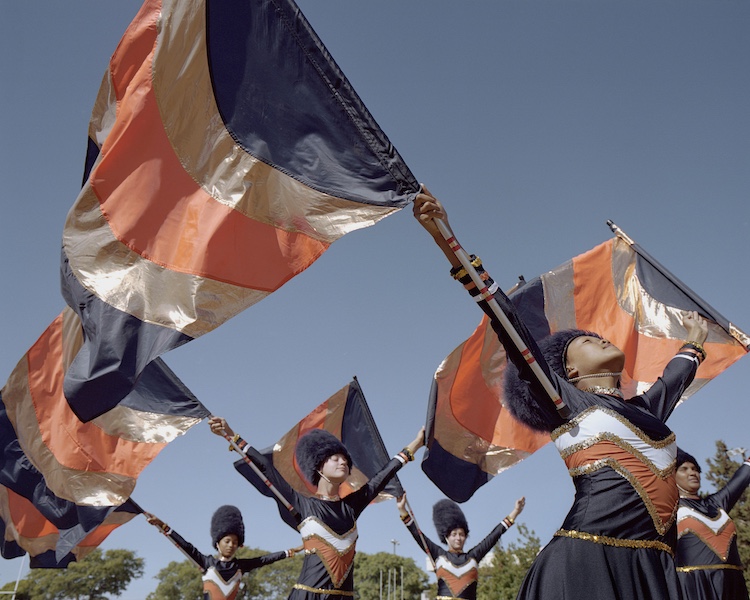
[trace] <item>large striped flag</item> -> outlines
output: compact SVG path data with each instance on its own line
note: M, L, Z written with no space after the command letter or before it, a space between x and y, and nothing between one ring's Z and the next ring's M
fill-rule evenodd
M4 558L15 558L28 553L31 568L65 568L70 563L81 559L102 543L113 530L128 522L142 511L130 502L107 509L98 525L90 530L73 545L65 544L61 546L61 540L66 537L70 540L69 532L60 530L29 500L0 484L0 534L5 535L1 553Z
M4 544L1 550L4 558L12 558L28 552L31 557L31 567L63 567L73 560L81 558L100 543L117 526L127 521L139 512L129 500L119 506L98 507L79 505L57 496L48 488L42 475L31 463L22 450L4 405L0 399L0 522L0 532L3 536Z
M618 230L618 236L573 259L508 294L534 338L540 340L555 331L571 328L595 331L623 350L628 358L620 381L626 397L641 393L650 387L683 343L681 311L696 310L709 320L709 334L705 347L708 357L699 368L695 379L683 396L683 401L749 351L750 338L689 289L640 247ZM535 432L513 419L503 405L503 378L506 362L504 350L491 326L490 319L486 315L473 334L450 354L437 369L430 396L427 427L428 443L422 465L424 471L446 495L460 502L467 500L476 490L495 475L521 461L549 441L548 434Z
M71 411L63 393L63 379L72 358L77 355L83 341L81 322L73 311L66 308L52 323L18 363L0 394L11 428L23 453L44 478L46 486L58 497L84 506L107 507L120 505L128 499L142 470L154 459L165 445L209 415L208 411L160 359L150 362L133 389L119 405L90 422L84 423Z
M62 284L67 303L81 315L86 333L85 344L66 376L65 393L77 416L87 421L117 404L128 393L147 364L157 356L210 331L275 290L315 261L332 242L350 231L373 224L407 204L418 190L418 183L292 0L247 0L239 3L204 0L146 0L111 58L91 118L84 186L66 221L63 239Z
M291 487L301 494L313 496L316 490L305 478L300 471L295 458L295 448L299 439L312 429L323 429L329 431L344 444L352 458L353 466L350 475L340 488L342 498L360 488L384 466L389 462L390 458L358 381L355 377L353 381L322 403L300 421L274 444L261 452ZM268 487L243 460L235 461L235 468L264 495L274 497ZM381 501L403 495L403 489L397 475L388 483L375 501ZM295 530L299 525L290 512L279 505L279 510L283 520Z

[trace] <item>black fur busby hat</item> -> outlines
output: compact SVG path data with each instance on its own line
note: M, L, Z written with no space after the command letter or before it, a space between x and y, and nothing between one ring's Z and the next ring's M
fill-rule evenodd
M468 524L463 512L456 502L446 499L444 499L437 502L433 507L433 520L436 530L441 541L445 542L450 533L455 529L462 528L468 537L469 531Z
M695 465L697 471L701 474L701 469L700 465L696 459L691 455L679 448L680 447L677 448L676 469L678 469L684 462L689 462Z
M505 404L514 417L534 430L547 432L551 431L563 423L551 402L539 404L531 398L527 383L521 380L518 371L512 363L508 363L504 380ZM548 336L539 342L539 348L545 360L553 372L567 381L566 364L566 357L568 345L577 337L586 336L601 338L597 333L576 329L569 329L556 332Z
M214 513L211 520L211 537L213 546L216 547L219 541L228 534L237 534L239 546L244 546L245 527L240 510L236 507L231 505L222 505Z
M295 454L297 462L303 474L313 485L317 485L320 479L319 470L326 459L336 454L342 454L347 460L350 470L353 464L350 454L341 441L328 431L320 429L313 429L300 438L296 445Z

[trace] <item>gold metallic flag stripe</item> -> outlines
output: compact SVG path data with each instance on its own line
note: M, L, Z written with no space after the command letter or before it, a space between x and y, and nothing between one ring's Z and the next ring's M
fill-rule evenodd
M58 540L58 533L52 533L39 537L32 538L21 535L15 526L12 516L9 500L9 490L0 484L0 516L5 523L5 531L1 532L5 540L10 541L14 541L22 548L32 556L35 556L49 550L54 550Z
M183 434L203 419L195 417L189 417L144 411L126 407L121 404L93 420L93 423L108 435L137 443L167 444ZM63 371L66 371L82 346L82 329L79 317L67 306L62 313Z
M447 356L438 368L435 377L438 387L437 394L434 437L447 452L461 459L476 465L486 473L495 475L509 468L529 456L531 452L492 443L474 434L459 423L452 409L452 394L454 394L454 384L461 361L465 342ZM494 347L502 358L504 363L504 354L498 342L496 333L490 328L479 324L483 331L483 356L490 360L490 355L494 358L495 354L485 351L490 347ZM501 380L492 367L480 363L482 375L488 386L501 386ZM460 402L461 398L455 398L453 402Z
M103 506L119 505L129 498L135 486L135 479L127 476L106 472L83 471L66 467L60 463L46 445L34 409L34 404L29 392L27 383L28 373L24 359L12 373L3 391L3 398L6 402L8 416L17 433L20 445L31 462L44 476L47 486L58 496L82 505Z
M120 242L113 234L100 209L98 200L87 183L69 214L63 234L63 244L73 272L80 283L106 303L145 322L170 328L194 338L211 331L233 316L266 297L269 293L240 287L195 275L173 271L145 259Z
M205 10L199 9L201 2L165 0L162 9L161 28L154 57L153 85L164 123L164 128L180 161L191 176L206 192L220 202L255 220L289 231L297 231L324 242L331 243L348 232L373 224L398 209L353 202L316 191L258 160L236 144L224 125L215 102L207 59ZM189 53L185 47L186 43L190 43Z

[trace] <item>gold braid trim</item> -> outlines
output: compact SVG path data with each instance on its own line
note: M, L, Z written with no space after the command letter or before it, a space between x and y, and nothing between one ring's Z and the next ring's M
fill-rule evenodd
M693 529L688 527L678 534L678 540L687 534L691 534L696 537L722 561L726 561L730 550L731 543L736 537L736 530L732 535L727 542L724 553L723 554L716 550L710 541L710 539ZM717 533L722 533L726 527L733 523L730 517L722 528L721 527Z
M715 570L719 569L734 570L742 571L744 569L739 566L728 564L721 564L719 565L701 565L681 567L677 567L676 570L678 572L690 572L700 570Z
M617 420L623 425L630 430L645 443L655 449L662 449L668 446L676 440L676 436L673 432L662 440L655 440L651 438L644 432L617 412L605 407L597 406L593 406L583 411L573 419L562 425L551 432L550 436L553 442L562 435L578 427L581 422L592 413L599 411ZM566 450L566 454L569 455L575 451Z
M560 456L565 460L577 452L593 447L602 442L607 441L613 444L636 458L646 466L650 471L663 480L675 473L675 466L676 464L674 460L664 469L658 469L654 462L624 439L610 432L605 431L593 436L587 440L573 445L560 452Z
M666 552L673 556L673 550L669 545L662 542L646 540L620 539L602 535L595 535L574 530L567 530L561 529L554 533L554 537L565 537L587 541L615 547L622 547L636 549L654 549Z
M315 588L304 585L305 584L296 583L293 587L294 589L298 589L309 592L318 594L333 595L348 597L354 597L354 592L350 591L333 589L327 589Z
M462 599L457 597L451 596L436 596L436 600L464 600Z

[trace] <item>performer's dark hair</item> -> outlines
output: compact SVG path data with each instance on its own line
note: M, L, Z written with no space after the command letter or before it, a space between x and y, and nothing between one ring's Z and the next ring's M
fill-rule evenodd
M243 547L244 543L245 529L244 524L240 510L236 506L230 505L222 505L214 513L211 520L211 526L210 530L213 546L216 547L219 541L224 537L230 534L235 534L238 538L238 545Z
M319 471L325 461L330 457L336 454L342 454L346 459L351 470L353 463L349 453L341 441L328 431L320 429L313 429L300 438L295 449L296 460L303 474L313 485L317 485L320 479Z
M433 507L433 521L439 537L442 541L447 542L447 538L453 530L463 528L467 537L469 533L468 524L463 512L456 502L446 499L444 499L437 502Z
M539 403L532 398L528 383L520 379L519 372L513 364L509 362L506 368L504 383L504 404L515 418L536 431L549 432L564 423L551 401ZM602 339L599 335L593 332L575 329L569 329L556 332L541 340L538 345L542 355L552 371L567 381L566 364L566 357L568 346L575 338L583 336L590 336Z
M697 472L702 473L700 465L696 459L691 455L679 448L680 447L677 448L676 469L678 469L684 462L689 462L695 465Z

